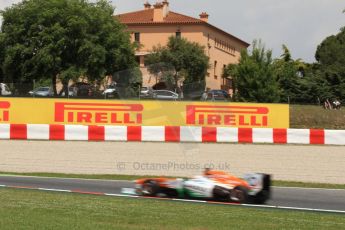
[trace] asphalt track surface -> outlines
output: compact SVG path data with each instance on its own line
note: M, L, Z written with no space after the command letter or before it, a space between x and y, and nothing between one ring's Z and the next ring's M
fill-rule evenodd
M303 209L310 209L331 210L340 211L345 213L345 190L341 189L327 189L305 188L272 187L272 199L267 202L267 205L272 206L292 207L294 209L302 208ZM134 186L133 182L129 181L96 180L82 179L49 178L45 177L12 176L0 176L0 187L10 186L11 187L21 187L40 188L60 190L71 190L82 193L103 193L120 194L123 187L124 188L133 188Z

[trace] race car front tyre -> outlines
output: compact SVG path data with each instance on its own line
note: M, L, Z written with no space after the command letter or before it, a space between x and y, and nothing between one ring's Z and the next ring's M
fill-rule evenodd
M241 203L247 203L248 201L248 190L245 188L241 186L237 186L239 187L236 187L230 191L230 201Z
M147 180L149 181L145 181L142 187L142 194L145 196L156 196L159 192L160 189L158 184L157 182L152 180Z

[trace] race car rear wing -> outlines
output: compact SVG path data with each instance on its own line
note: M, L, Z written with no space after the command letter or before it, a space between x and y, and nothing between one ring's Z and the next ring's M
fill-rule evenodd
M250 199L253 203L263 203L271 197L271 175L267 174L259 173L250 173L252 174L247 174L243 177L244 179L249 185L251 189L248 194Z

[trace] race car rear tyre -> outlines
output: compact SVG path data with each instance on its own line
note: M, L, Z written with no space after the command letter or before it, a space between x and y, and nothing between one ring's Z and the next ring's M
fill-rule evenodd
M251 202L255 204L264 204L269 198L269 192L265 191L261 191L261 192L256 195L257 196L252 197Z
M241 186L237 186L239 187L236 187L230 191L230 200L234 202L243 203L247 203L248 201L248 190L245 188Z
M158 183L156 181L150 180L145 182L144 183L142 187L142 194L145 196L156 196L160 189Z

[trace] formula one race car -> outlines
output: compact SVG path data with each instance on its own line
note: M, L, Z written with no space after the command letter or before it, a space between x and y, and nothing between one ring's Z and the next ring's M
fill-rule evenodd
M270 198L270 188L271 180L270 175L257 173L253 174L246 174L243 179L241 179L222 171L217 171L206 169L203 176L196 176L190 179L170 178L148 178L140 179L135 181L136 187L136 193L139 195L154 197L175 197L189 199L201 199L225 202L248 203L263 204Z

